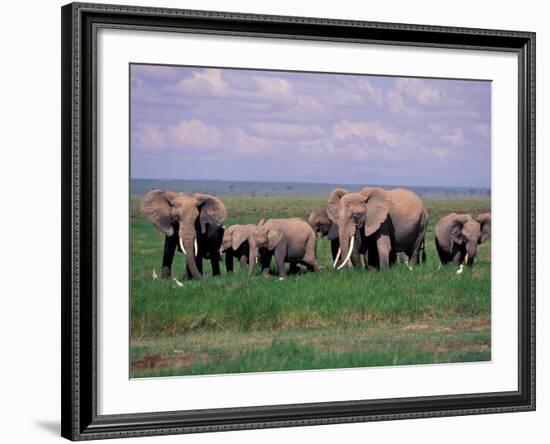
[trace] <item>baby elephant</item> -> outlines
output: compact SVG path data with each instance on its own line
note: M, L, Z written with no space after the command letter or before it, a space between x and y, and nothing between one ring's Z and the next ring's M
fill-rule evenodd
M248 262L248 258L250 253L249 240L252 233L257 226L253 224L247 224L245 225L232 225L225 229L221 246L220 253L225 253L225 258L226 268L228 273L233 271L233 260L235 257L239 261L241 270L245 269Z
M286 277L285 262L290 263L294 268L298 264L303 264L311 271L318 271L316 260L316 236L310 225L302 219L296 218L288 219L269 219L264 223L260 222L252 234L250 241L249 276L253 274L255 258L259 258L264 276L268 276L272 255L275 259L278 274L281 279Z
M438 221L435 227L435 243L441 262L444 264L451 262L461 266L459 272L462 272L462 264L472 265L476 255L478 245L490 238L491 232L491 213L485 213L481 214L474 220L471 215L451 213Z

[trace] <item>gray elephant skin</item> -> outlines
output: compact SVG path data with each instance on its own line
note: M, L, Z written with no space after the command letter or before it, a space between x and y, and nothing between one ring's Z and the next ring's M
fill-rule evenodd
M211 262L213 275L220 275L219 263L220 259L219 249L223 238L223 224L227 216L227 211L221 200L216 197L206 194L168 191L163 189L154 189L146 194L141 201L141 211L144 217L154 224L165 236L164 249L162 263L161 276L168 279L171 275L171 268L176 249L180 249L187 257L187 278L202 279L202 260L208 258Z
M253 274L256 258L258 258L262 268L263 275L268 276L272 257L274 257L280 279L286 277L285 263L290 263L294 268L298 264L303 264L311 271L318 271L316 260L316 237L310 225L305 221L299 218L291 218L287 219L270 219L257 225L250 239L249 276Z
M331 244L331 252L333 261L335 260L340 246L338 235L338 226L329 219L327 212L327 206L323 205L322 207L317 208L312 211L308 218L308 222L316 234L317 234L321 237L327 237Z
M227 227L224 231L223 239L221 244L220 253L225 254L225 260L227 272L233 272L233 262L235 258L239 261L241 270L246 269L250 252L250 245L249 241L252 234L256 228L256 225L252 224L241 225L238 224Z
M342 268L351 260L355 267L359 262L356 255L365 254L365 266L369 268L374 267L383 269L395 263L398 252L404 252L408 257L408 267L417 263L423 243L428 223L428 214L420 197L413 192L403 188L389 190L367 187L359 192L351 193L341 188L334 189L329 196L327 203L327 214L330 220L338 226L338 234L341 251L340 259L334 263L337 268Z
M465 262L468 265L473 265L476 256L478 245L489 239L491 235L491 213L485 213L481 214L475 219L469 214L463 214L451 213L441 218L435 226L435 242L439 257L442 263L446 264L450 262L459 265Z

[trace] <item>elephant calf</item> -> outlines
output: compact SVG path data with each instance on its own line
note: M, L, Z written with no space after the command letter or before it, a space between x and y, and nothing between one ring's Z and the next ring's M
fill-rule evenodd
M250 252L250 248L249 241L252 234L256 227L254 224L238 225L238 224L227 227L224 232L220 253L225 253L225 258L226 268L228 273L233 271L233 260L235 257L239 261L241 270L245 269L247 265Z
M491 232L491 213L486 213L480 214L475 220L470 214L462 214L452 213L441 218L437 223L435 227L435 243L441 262L445 264L452 262L458 265L466 264L472 265L476 256L478 245L490 238Z
M311 271L319 271L316 261L316 237L310 225L302 219L296 218L288 219L270 219L265 222L261 221L255 229L251 236L250 241L249 276L253 274L255 258L259 258L264 276L268 276L271 259L274 255L278 274L280 278L286 278L285 261L295 267L298 264L303 264Z

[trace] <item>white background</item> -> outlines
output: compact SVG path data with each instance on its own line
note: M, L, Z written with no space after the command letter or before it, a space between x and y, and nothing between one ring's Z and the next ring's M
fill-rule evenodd
M60 34L60 1L43 1L3 4L1 87L2 127L0 177L3 202L0 234L2 257L0 292L2 299L0 314L0 390L2 426L0 432L4 442L45 442L59 440L60 302L60 226L59 80ZM550 216L542 198L549 191L541 173L549 168L543 152L545 111L550 99L544 84L543 71L550 44L545 30L550 18L539 1L487 2L464 1L452 7L441 1L385 2L328 1L302 2L277 0L258 2L240 0L224 1L155 1L156 6L164 6L293 15L309 15L370 20L537 31L537 53L538 193L538 357L538 412L451 418L223 433L141 439L137 442L172 442L213 443L302 441L395 442L450 443L494 441L503 443L523 441L544 442L550 413L550 393L544 378L546 358L542 353L549 331L541 320L549 315L544 299L544 266L542 253L548 246L548 237L542 234L543 222ZM118 3L153 5L152 1L123 1Z

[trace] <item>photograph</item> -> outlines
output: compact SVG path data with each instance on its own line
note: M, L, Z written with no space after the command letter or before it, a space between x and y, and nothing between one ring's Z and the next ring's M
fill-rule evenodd
M129 63L130 242L130 370L130 378L319 370L491 361L491 79L429 78L333 72L314 72Z

